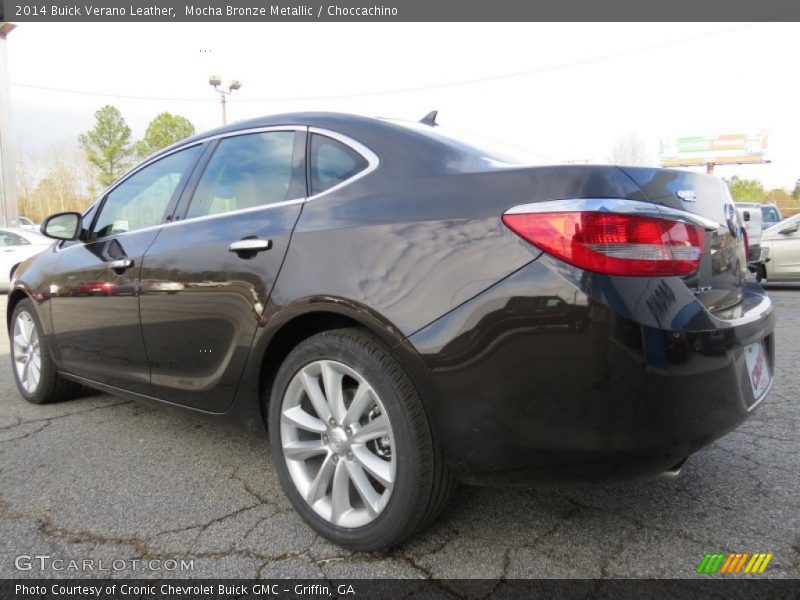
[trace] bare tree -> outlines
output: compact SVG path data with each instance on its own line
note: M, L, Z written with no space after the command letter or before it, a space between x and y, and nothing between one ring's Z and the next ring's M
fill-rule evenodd
M24 182L21 186L20 201L20 214L39 222L51 213L69 211L82 211L91 200L87 190L96 184L92 182L96 176L87 165L87 160L78 146L73 142L61 142L52 146L46 153L33 159L23 153L18 154L23 160L18 159L17 170L24 174Z
M631 131L623 136L619 137L610 150L607 159L610 164L634 166L652 166L654 162L648 148L647 141L635 131Z
M15 166L16 174L18 198L21 207L29 201L32 193L39 179L40 163L39 157L27 151L20 140L17 140L15 147L15 154L16 162Z

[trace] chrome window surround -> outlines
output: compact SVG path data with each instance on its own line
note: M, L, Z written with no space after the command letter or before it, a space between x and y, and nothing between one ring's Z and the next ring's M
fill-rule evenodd
M318 199L363 177L375 170L380 165L380 160L374 152L364 145L343 134L322 128L299 125L282 125L252 128L220 133L196 140L153 157L138 165L105 190L99 197L103 199L128 179L143 169L160 160L181 151L213 140L255 133L287 131L304 131L310 134L314 133L328 137L340 142L362 155L369 162L366 168L348 179L316 195L220 213L166 222L130 231L109 235L102 239L107 240L134 233L174 226L236 214L262 211ZM82 244L64 247L60 242L57 251L62 251ZM88 212L95 203L94 201L84 213Z
M315 200L333 192L367 175L376 169L380 163L378 156L368 148L362 144L348 137L338 133L323 129L314 127L308 127L308 134L316 134L331 138L349 147L361 155L367 161L368 166L351 177L317 194L308 197L307 200Z
M621 199L585 198L587 199L570 199L546 201L515 206L508 210L503 214L511 214L590 211L617 213L668 219L702 227L709 231L715 231L724 226L715 221L685 211L647 202Z

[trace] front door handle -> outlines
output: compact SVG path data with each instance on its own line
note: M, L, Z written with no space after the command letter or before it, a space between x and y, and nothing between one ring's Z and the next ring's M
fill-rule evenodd
M134 260L127 258L123 259L119 259L112 261L108 263L110 269L111 269L118 273L118 274L125 270L131 268L134 264Z
M244 239L234 242L229 245L229 251L239 253L253 254L262 251L269 250L272 246L271 240L266 240L250 238L251 239Z

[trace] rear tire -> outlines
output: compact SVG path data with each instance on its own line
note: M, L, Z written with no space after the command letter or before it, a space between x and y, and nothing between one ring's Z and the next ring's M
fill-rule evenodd
M328 331L309 337L294 348L283 362L274 381L268 409L270 440L273 458L283 489L296 510L315 531L341 546L361 552L383 550L400 543L433 521L441 511L453 490L453 478L436 444L419 394L403 368L379 341L361 329L349 328Z
M14 309L9 327L12 365L12 369L19 392L29 402L35 404L47 404L70 399L76 395L80 386L76 383L65 379L58 373L34 305L30 298L19 302Z

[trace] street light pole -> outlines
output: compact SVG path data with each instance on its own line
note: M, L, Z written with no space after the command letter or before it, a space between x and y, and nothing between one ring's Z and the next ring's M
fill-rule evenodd
M209 83L220 96L222 113L222 119L223 125L227 124L226 106L227 102L227 96L241 87L241 83L237 80L232 80L226 89L221 87L222 81L220 77L212 75L209 79Z

